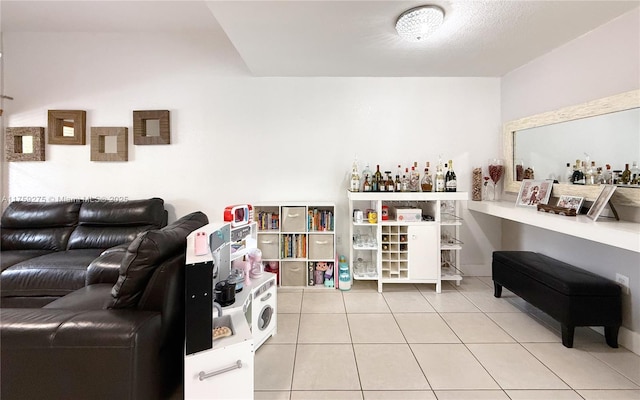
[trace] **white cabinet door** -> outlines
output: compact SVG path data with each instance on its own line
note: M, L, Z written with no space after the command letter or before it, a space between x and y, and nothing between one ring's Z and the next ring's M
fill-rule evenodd
M427 225L412 225L408 227L409 272L409 279L413 280L422 279L437 280L439 269L439 242L440 244L439 226L436 223Z
M223 348L205 351L185 357L185 369L184 396L185 400L196 399L249 399L253 398L254 359L253 354L253 343L250 339ZM200 377L201 373L205 374L201 381ZM237 368L239 363L241 367Z

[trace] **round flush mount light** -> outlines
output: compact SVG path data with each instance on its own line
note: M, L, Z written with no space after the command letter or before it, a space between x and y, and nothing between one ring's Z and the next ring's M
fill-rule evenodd
M410 9L401 14L396 23L396 29L400 37L410 42L420 42L424 40L442 25L444 18L444 10L438 6L432 5L425 5Z

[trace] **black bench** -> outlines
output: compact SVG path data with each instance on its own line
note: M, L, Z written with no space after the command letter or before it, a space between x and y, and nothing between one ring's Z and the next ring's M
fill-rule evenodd
M622 321L621 290L617 284L610 280L539 253L524 251L495 251L493 255L492 270L494 285L494 296L500 298L503 286L534 306L540 309L561 323L562 331L562 342L565 347L572 348L575 326L604 326L607 345L618 348L617 336Z

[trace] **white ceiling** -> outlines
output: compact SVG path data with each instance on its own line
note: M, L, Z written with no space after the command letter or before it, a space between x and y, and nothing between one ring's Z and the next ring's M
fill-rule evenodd
M640 1L593 1L589 0L539 1L493 0L357 1L194 1L190 0L168 1L153 0L135 1L59 1L1 0L0 5L1 29L5 32L199 32L209 35L218 35L234 49L255 76L500 76L560 46L633 9L640 19ZM417 44L403 42L394 32L396 18L405 10L423 4L437 4L445 10L445 20L442 28L425 42Z

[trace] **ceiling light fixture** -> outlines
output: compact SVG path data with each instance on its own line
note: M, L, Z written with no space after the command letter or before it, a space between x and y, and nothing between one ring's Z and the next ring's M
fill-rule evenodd
M410 42L420 42L424 40L442 25L444 18L444 10L438 6L432 5L425 5L410 9L401 14L396 23L396 29L400 37Z

